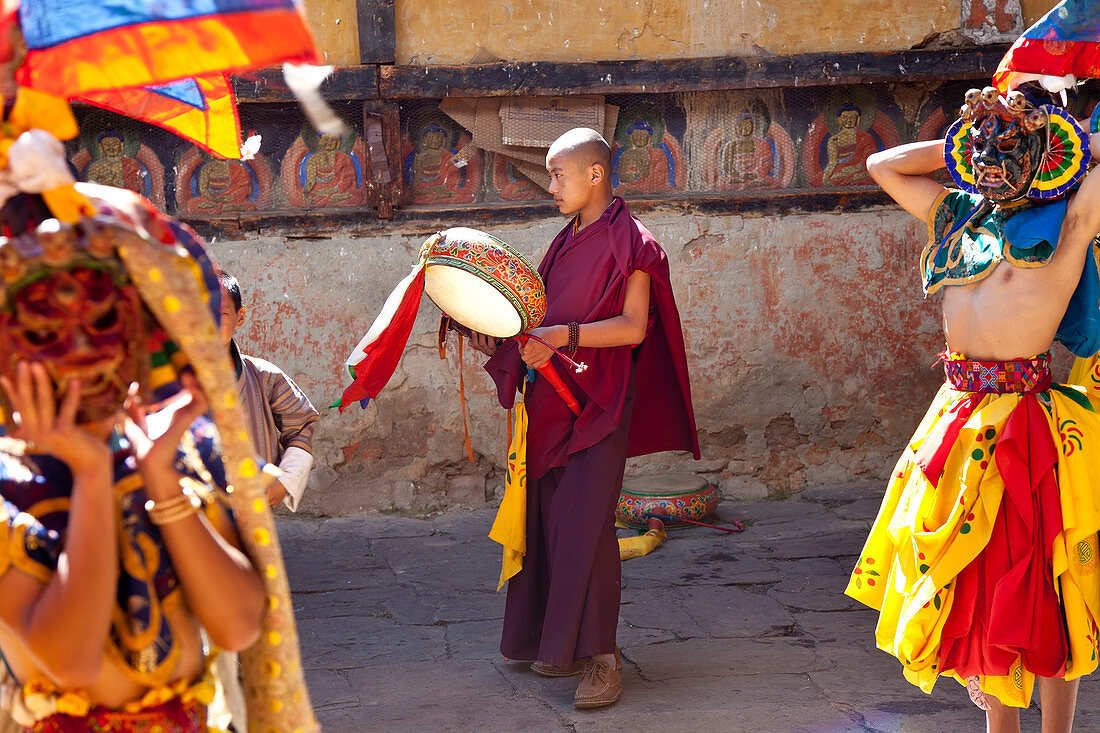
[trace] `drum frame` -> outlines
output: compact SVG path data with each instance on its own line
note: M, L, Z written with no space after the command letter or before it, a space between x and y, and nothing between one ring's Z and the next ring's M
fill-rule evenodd
M521 324L520 333L538 326L544 317L546 310L545 287L537 270L526 257L501 240L490 234L465 227L458 227L444 231L426 241L421 256L425 261L425 268L436 266L455 267L489 283L508 300L519 316ZM454 236L448 243L464 250L469 254L468 258L446 252L438 251L436 247L442 239ZM456 229L466 229L488 239L492 244L466 239L460 234L448 235ZM504 257L491 257L491 246L498 247L501 251L523 263L527 269L527 273ZM446 314L461 324L451 312ZM529 295L533 293L540 294L534 298ZM500 272L503 268L511 271ZM498 273L507 277L497 277ZM525 300L523 293L529 294Z

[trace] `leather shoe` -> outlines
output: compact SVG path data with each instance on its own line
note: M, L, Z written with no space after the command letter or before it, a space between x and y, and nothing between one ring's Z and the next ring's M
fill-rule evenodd
M621 695L622 689L621 676L615 666L604 661L589 661L585 666L584 671L574 697L574 707L582 709L603 707L615 703Z
M557 678L558 677L567 677L579 674L583 671L587 662L585 661L576 661L565 667L560 667L544 661L535 661L530 666L531 670L540 676Z

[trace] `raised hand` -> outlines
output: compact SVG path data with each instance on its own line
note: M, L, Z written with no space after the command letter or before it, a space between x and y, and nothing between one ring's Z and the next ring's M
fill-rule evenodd
M69 380L59 408L56 402L54 385L45 366L37 362L20 361L17 366L14 381L5 376L0 376L0 386L8 396L14 413L14 429L10 436L26 443L28 451L52 455L67 464L74 474L110 468L111 452L104 438L77 424L75 419L81 396L81 384L79 378Z
M124 432L133 448L136 462L146 481L151 494L156 492L151 485L162 483L156 478L174 475L174 466L180 441L191 424L208 409L208 402L193 374L185 373L179 378L183 389L175 396L150 415L137 393L136 384L132 386L123 408L125 415Z

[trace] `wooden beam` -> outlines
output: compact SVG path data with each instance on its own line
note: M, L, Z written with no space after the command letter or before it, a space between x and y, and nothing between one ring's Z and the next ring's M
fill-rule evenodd
M334 71L322 84L320 91L323 97L330 100L351 100L372 99L378 97L378 67L373 65L336 67ZM244 74L232 76L231 80L239 102L294 102L295 98L287 87L280 68L268 68Z
M801 87L874 82L947 81L963 79L989 79L1008 46L998 45L966 48L923 49L894 52L819 53L788 56L761 56L566 63L552 62L507 63L459 66L379 66L379 93L383 98L438 99L449 96L466 97L579 94L649 93L778 87Z
M357 8L360 64L392 64L395 60L395 29L394 0L356 0Z
M363 101L364 129L367 154L364 162L367 181L369 199L379 219L392 219L402 195L403 189L401 157L402 143L400 132L400 111L396 101Z

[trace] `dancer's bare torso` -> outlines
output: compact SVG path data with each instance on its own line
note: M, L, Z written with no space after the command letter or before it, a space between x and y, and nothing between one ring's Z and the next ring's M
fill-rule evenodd
M1005 360L1030 357L1048 350L1083 269L1085 256L1091 256L1090 245L1092 237L1066 223L1054 258L1047 266L1039 268L1021 268L1003 260L988 277L974 284L944 287L942 306L944 332L948 350L976 360Z

